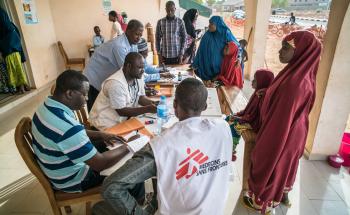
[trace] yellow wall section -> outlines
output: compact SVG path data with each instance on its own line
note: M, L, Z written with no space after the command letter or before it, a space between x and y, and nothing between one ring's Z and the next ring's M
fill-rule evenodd
M102 0L73 0L75 1L67 0L50 0L51 7L56 33L57 39L63 42L63 44L69 57L86 57L87 53L87 45L92 43L91 42L94 33L92 28L96 25L100 26L101 32L107 41L110 38L111 22L108 21L108 15L105 16L102 5ZM112 0L112 8L119 13L123 11L128 14L128 20L137 19L144 23L150 22L155 29L156 24L158 19L165 15L165 1L151 0ZM146 36L146 31L144 31L144 36Z

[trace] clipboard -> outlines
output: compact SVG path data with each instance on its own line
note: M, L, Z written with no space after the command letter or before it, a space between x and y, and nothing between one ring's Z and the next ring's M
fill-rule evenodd
M134 131L138 131L143 134L149 136L151 139L153 136L153 134L147 130L141 121L140 121L136 118L132 118L130 119L125 121L121 123L115 125L111 127L104 130L105 132L110 133L117 135L124 136Z
M167 97L172 97L174 92L174 88L172 87L167 87L161 86L161 88L160 88L158 93L155 95L153 96L155 97L159 97L163 95Z

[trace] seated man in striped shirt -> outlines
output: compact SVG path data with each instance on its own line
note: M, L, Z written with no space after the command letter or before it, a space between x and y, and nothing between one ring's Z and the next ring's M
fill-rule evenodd
M51 183L54 189L69 192L81 192L90 188L101 184L104 178L99 172L114 165L116 163L129 152L127 145L108 151L105 144L112 144L118 141L124 142L118 136L102 132L87 130L76 119L73 111L82 108L86 103L89 87L88 79L79 71L68 70L59 75L56 81L56 87L53 96L48 97L35 113L32 120L33 148L35 154L39 165ZM143 184L139 184L134 189L130 190L130 194L141 200L144 195L144 189Z

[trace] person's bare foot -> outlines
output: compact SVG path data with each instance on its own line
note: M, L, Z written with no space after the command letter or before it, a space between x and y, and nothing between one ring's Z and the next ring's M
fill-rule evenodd
M29 85L25 84L24 87L25 91L30 91L31 89Z
M24 85L22 85L18 87L18 93L20 94L24 94L26 92L25 89Z
M285 205L287 207L291 207L291 203L288 196L288 193L283 193L282 200L281 199L281 204Z

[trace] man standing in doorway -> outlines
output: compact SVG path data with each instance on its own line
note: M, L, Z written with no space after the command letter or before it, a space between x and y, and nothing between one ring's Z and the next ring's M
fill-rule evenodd
M176 7L174 1L168 1L166 4L166 11L167 15L163 18L158 21L156 29L156 48L159 55L160 62L164 62L166 64L182 64L183 60L183 57L185 49L186 35L185 25L182 19L175 16Z

